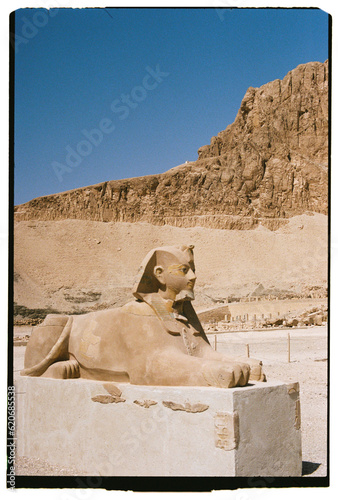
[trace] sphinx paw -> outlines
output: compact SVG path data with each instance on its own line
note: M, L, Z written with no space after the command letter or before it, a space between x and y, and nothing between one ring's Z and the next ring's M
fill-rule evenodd
M46 370L42 376L48 378L62 379L66 379L79 378L80 376L80 370L78 362L75 360L68 360L66 361L61 361L54 363Z
M256 381L266 382L266 376L263 370L263 365L262 361L252 358L240 358L240 360L250 365L250 376L249 380Z
M233 363L231 364L224 364L208 368L203 371L203 376L208 386L227 388L246 385L249 379L250 371L250 366L245 363Z

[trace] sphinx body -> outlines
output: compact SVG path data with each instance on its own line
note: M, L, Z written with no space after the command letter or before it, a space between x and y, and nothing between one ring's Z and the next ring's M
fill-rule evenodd
M247 358L231 358L214 351L210 345L191 303L196 276L191 247L163 247L151 251L142 263L133 291L135 300L122 307L72 316L48 315L43 323L34 329L26 349L24 370L21 375L60 378L83 378L107 381L128 382L139 385L198 386L232 387L245 385L249 379L265 380L261 362Z

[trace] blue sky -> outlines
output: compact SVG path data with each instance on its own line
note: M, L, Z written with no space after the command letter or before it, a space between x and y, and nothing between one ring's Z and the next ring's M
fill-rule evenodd
M21 9L16 11L15 69L15 203L23 203L33 198L105 181L163 172L188 160L197 160L197 150L234 120L244 94L249 86L257 87L277 78L282 78L297 65L311 61L324 61L328 56L328 14L315 9L158 9Z

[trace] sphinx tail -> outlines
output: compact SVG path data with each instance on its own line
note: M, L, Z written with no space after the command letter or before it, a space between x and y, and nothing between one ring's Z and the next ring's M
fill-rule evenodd
M72 316L48 315L45 319L43 323L34 329L26 349L25 357L24 368L19 374L23 376L41 376L51 364L57 361L63 361L69 359L68 348L69 338L73 320Z

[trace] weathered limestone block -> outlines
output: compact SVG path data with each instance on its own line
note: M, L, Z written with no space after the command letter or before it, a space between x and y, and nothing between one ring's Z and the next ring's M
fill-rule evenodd
M20 377L16 385L17 455L43 459L52 464L75 468L87 475L130 476L240 476L244 477L271 476L300 476L302 468L299 392L298 384L286 384L279 382L257 382L246 387L229 389L188 387L134 386L126 383L116 384L121 395L118 403L110 394L107 385L99 381L81 380L57 380L42 378Z

